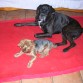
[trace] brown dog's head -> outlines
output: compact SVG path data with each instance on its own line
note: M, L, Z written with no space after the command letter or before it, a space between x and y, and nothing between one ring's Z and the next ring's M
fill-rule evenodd
M33 45L34 47L34 42L32 40L24 39L23 41L22 39L18 45L24 53L30 53L32 49Z

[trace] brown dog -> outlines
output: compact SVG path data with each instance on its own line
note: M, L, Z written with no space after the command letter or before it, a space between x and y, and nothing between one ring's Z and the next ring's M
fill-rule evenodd
M21 49L21 51L15 54L14 57L18 57L25 53L27 55L31 56L32 58L29 62L27 67L30 68L35 60L36 60L37 56L36 56L38 52L41 56L42 57L49 55L49 51L53 48L56 48L58 46L56 45L50 41L48 40L43 39L39 39L34 41L32 40L24 39L23 41L22 39L18 45Z

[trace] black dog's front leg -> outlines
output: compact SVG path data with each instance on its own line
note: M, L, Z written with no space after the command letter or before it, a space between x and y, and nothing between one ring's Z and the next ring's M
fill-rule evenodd
M38 23L36 22L26 22L22 23L16 23L13 25L17 27L26 26L38 26Z
M38 33L34 35L36 38L43 38L48 37L52 37L52 34L48 33Z

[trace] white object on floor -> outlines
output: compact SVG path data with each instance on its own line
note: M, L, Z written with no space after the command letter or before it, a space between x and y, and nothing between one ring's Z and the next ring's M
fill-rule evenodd
M36 10L37 7L41 4L48 4L55 8L61 7L73 9L83 9L83 0L0 0L0 7L13 7L17 8L30 9Z

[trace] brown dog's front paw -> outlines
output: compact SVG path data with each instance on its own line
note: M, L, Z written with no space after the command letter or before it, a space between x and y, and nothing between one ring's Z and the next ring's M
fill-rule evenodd
M22 55L19 54L21 53L17 53L13 56L16 58Z
M49 53L41 53L41 54L40 58L44 58L46 55L47 57Z
M16 58L19 57L19 53L17 53L13 56Z
M44 58L45 56L46 55L41 55L40 58Z
M27 68L31 68L33 63L31 62L29 62L27 66Z

